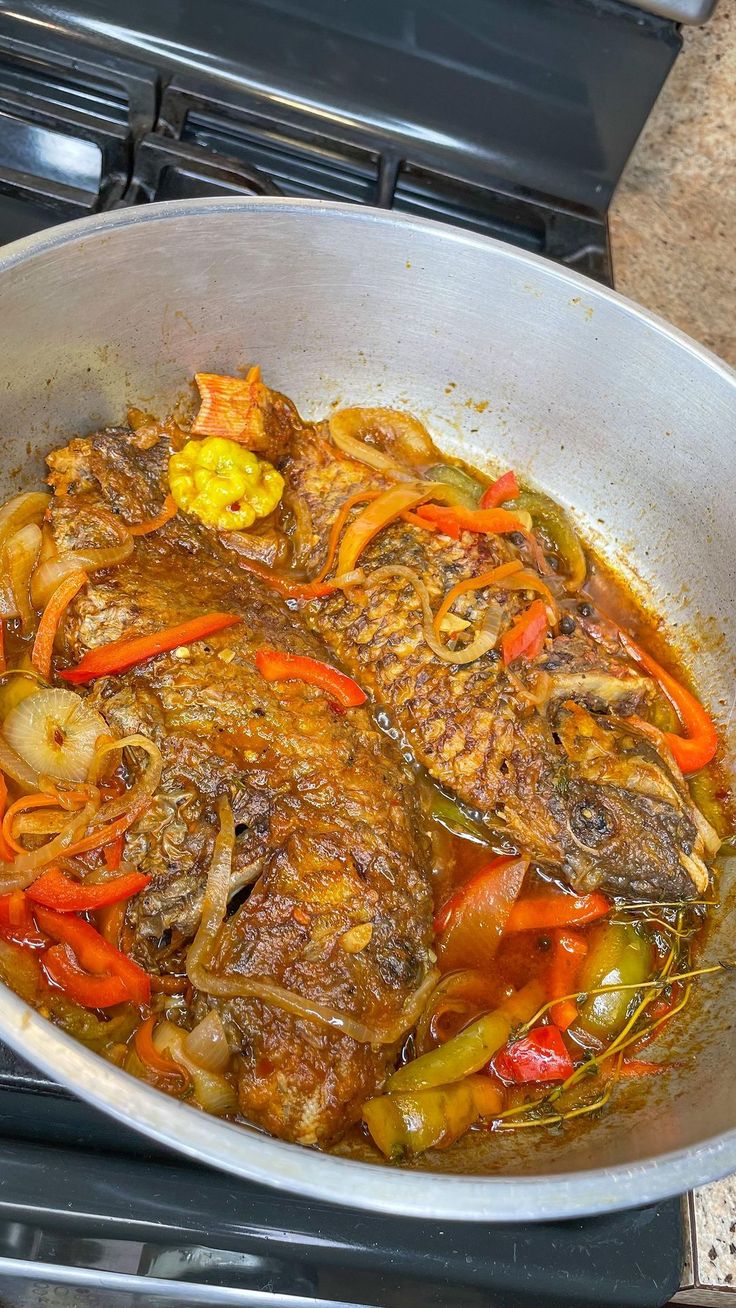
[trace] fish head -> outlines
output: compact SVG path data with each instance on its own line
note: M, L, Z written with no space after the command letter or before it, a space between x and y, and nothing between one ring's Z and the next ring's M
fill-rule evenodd
M644 724L608 715L595 715L568 700L557 712L553 728L564 755L560 788L564 876L579 893L599 889L637 899L689 899L706 892L710 880L706 859L714 857L719 839L694 805L673 758Z

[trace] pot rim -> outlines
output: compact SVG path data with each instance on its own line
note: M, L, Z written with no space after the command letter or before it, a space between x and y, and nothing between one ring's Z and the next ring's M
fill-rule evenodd
M42 1017L5 986L0 986L0 1036L17 1052L93 1106L181 1154L252 1181L317 1199L336 1201L355 1208L426 1219L502 1222L575 1218L654 1202L719 1178L736 1169L736 1129L711 1137L692 1147L612 1167L529 1176L467 1176L384 1167L309 1150L206 1115L167 1096L99 1057ZM435 236L494 254L529 271L535 269L594 300L609 302L670 340L733 385L736 398L736 372L709 351L656 315L578 273L497 240L431 220L345 203L265 197L242 197L163 202L86 217L16 241L0 252L0 275L23 265L38 255L134 225L225 213L246 214L253 211L312 215L314 221L332 219L430 232Z

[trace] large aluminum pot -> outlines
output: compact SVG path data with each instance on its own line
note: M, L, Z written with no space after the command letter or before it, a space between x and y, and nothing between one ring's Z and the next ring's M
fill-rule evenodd
M224 371L258 359L269 382L291 394L305 414L320 414L333 402L406 406L426 417L442 446L477 463L510 464L572 506L584 529L676 626L704 691L728 732L734 704L735 377L724 365L679 333L608 290L537 257L455 228L342 205L263 199L196 201L121 211L64 226L9 246L0 255L0 435L4 494L35 483L51 443L120 418L131 401L161 413L187 386L195 369ZM525 1132L522 1148L496 1136L482 1163L491 1176L400 1171L311 1152L205 1117L106 1065L0 988L0 1037L85 1099L167 1145L232 1173L296 1192L378 1210L429 1217L502 1220L561 1218L637 1204L684 1190L736 1169L735 988L731 975L704 981L678 1034L682 1066L635 1092L636 1112L604 1114L578 1133ZM734 915L724 911L706 946L709 957L734 956Z

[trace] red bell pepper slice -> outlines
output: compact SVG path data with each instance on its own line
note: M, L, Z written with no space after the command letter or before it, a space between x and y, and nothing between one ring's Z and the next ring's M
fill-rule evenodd
M431 504L420 504L415 512L421 519L436 525L440 531L454 539L458 539L462 530L483 534L506 534L516 532L526 533L526 529L522 521L512 513L500 508L480 509L474 510L459 506L447 507Z
M552 942L552 957L548 973L549 998L561 997L575 992L582 962L587 953L588 946L584 936L579 932L567 930L558 930L553 933ZM550 1011L551 1020L564 1032L577 1019L578 1009L573 999L561 999Z
M499 857L482 867L454 892L439 910L434 921L435 933L439 938L437 947L443 970L473 967L481 968L488 964L496 950L513 904L521 888L529 863L527 858Z
M494 508L506 501L514 499L519 495L519 486L514 472L510 470L502 475L487 488L480 501L480 506L482 510Z
M151 988L149 975L132 960L105 940L94 927L82 919L69 914L61 914L38 905L34 909L35 918L42 930L58 942L69 945L83 968L94 974L110 974L121 979L126 989L126 997L136 1004L145 1005L150 1001Z
M45 938L37 929L25 892L21 890L15 890L0 897L0 936L23 946L42 945L46 943Z
M90 975L79 968L68 945L58 944L46 950L42 956L43 968L50 980L60 987L71 1000L84 1007L104 1009L128 1001L130 997L125 982L117 975Z
M509 631L501 637L501 648L504 665L508 665L520 657L532 659L541 652L548 629L547 612L543 601L539 599L533 602L519 617Z
M106 868L112 871L117 870L121 864L124 846L124 835L120 835L103 848L103 856Z
M307 656L299 656L264 647L257 652L255 661L259 672L268 681L297 680L317 686L343 707L354 707L363 704L367 698L366 694L353 679L331 666Z
M320 598L334 593L336 587L332 582L324 581L299 582L290 580L286 577L275 572L267 566L253 559L237 554L236 559L237 564L245 570L259 577L284 597L299 600L308 600Z
M576 896L560 892L556 894L542 894L520 900L512 908L506 928L507 932L535 930L546 930L575 925L582 925L607 915L612 910L612 902L598 891L584 896Z
M241 616L218 612L214 612L180 623L153 634L120 639L86 653L78 665L59 674L61 678L73 684L86 683L99 677L123 672L160 654L205 638L242 621Z
M149 883L151 877L137 872L130 872L103 882L88 884L78 881L55 868L51 868L37 879L27 890L27 896L32 902L62 913L90 911L127 899L141 890Z
M660 665L651 655L636 644L627 633L619 630L619 638L624 648L631 658L643 665L660 687L680 717L685 732L684 736L669 732L661 733L683 774L695 772L708 764L716 753L718 742L715 726L709 715L692 693Z
M505 1080L515 1084L525 1084L531 1082L554 1082L563 1081L574 1072L574 1065L559 1028L553 1025L543 1025L535 1028L526 1036L509 1044L495 1056L492 1066L496 1073Z

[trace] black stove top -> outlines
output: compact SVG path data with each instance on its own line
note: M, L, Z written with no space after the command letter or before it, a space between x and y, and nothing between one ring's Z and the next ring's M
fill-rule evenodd
M625 162L680 47L676 24L608 0L456 0L451 7L439 0L241 0L211 0L205 5L179 0L127 0L117 15L108 0L0 2L0 242L82 214L152 200L241 193L337 198L440 219L505 239L611 282L605 212Z
M22 0L0 0L0 244L71 218L122 206L205 195L259 194L316 197L391 207L500 237L610 283L612 274L605 213L622 168L681 45L676 24L612 0L429 0L157 0ZM678 1286L682 1239L678 1201L603 1218L539 1226L438 1225L378 1217L284 1196L181 1162L78 1102L0 1047L0 1302L6 1308L126 1308L150 1303L279 1305L364 1304L377 1308L664 1304Z
M0 1046L0 1302L4 1308L38 1308L38 1285L56 1286L53 1308L131 1308L160 1302L182 1308L192 1305L256 1305L260 1308L483 1308L608 1308L660 1308L678 1288L682 1258L680 1203L674 1200L632 1211L572 1222L499 1226L430 1222L373 1215L271 1191L179 1160L73 1098Z

